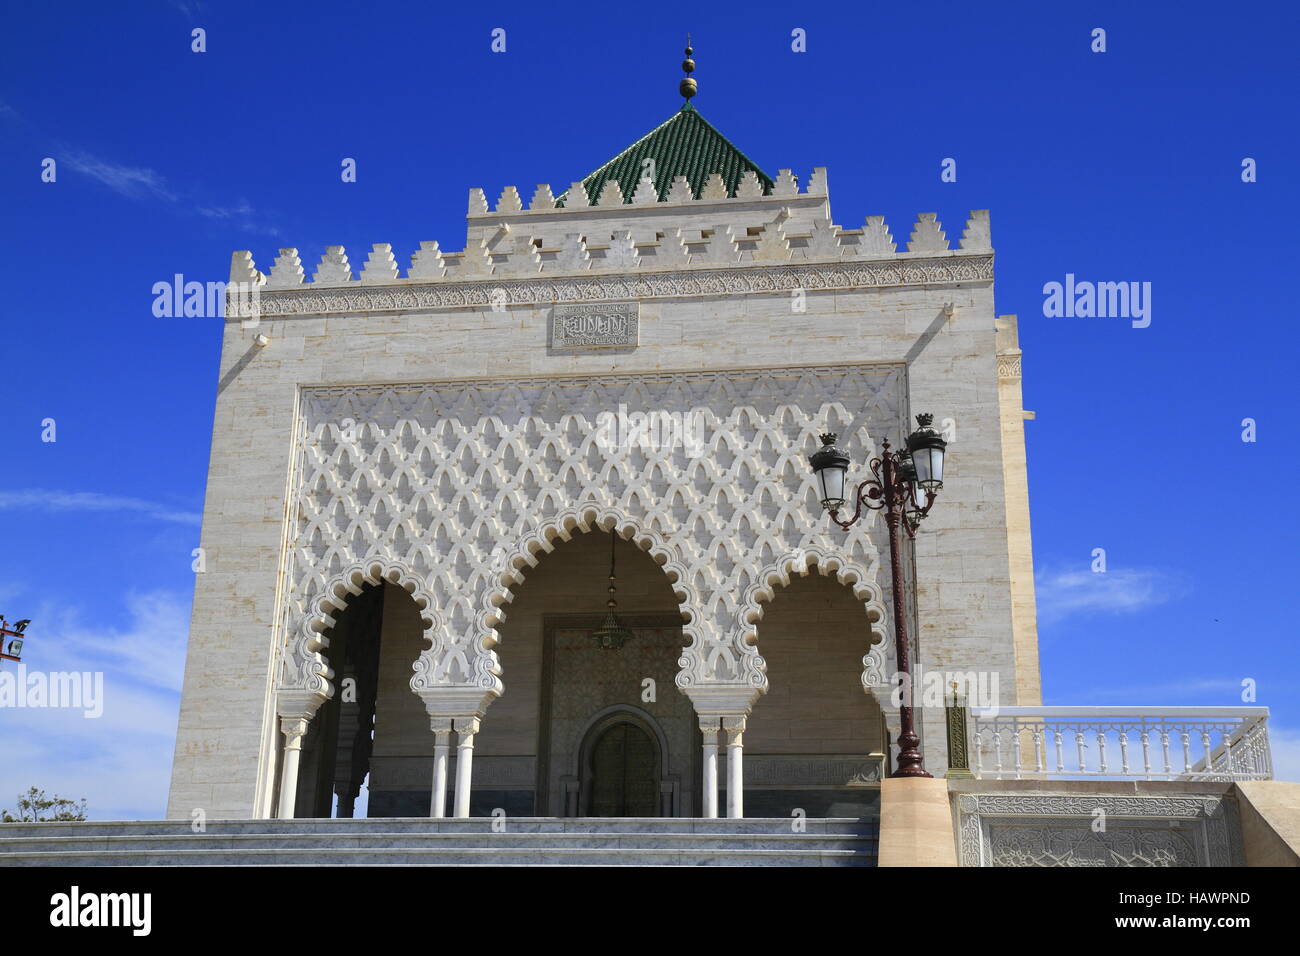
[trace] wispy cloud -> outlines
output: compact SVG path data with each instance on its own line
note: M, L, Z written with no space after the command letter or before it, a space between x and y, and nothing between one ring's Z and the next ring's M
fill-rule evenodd
M178 211L192 213L214 221L229 223L242 231L278 235L280 230L265 223L264 218L247 199L241 199L232 206L202 202L186 197L171 185L163 175L150 167L122 164L93 155L85 150L64 148L59 156L62 163L75 172L86 176L125 198L136 200L155 200L168 204Z
M168 522L195 525L201 524L201 513L181 511L157 503L135 498L107 495L95 492L69 492L35 489L16 491L0 491L0 510L31 510L57 512L91 511L100 512L122 512L137 513L153 519Z
M235 207L198 207L196 211L205 217L224 220L253 214L254 210L246 200L241 200Z
M1071 703L1078 701L1139 706L1178 705L1241 706L1247 703L1241 699L1244 687L1238 677L1210 678L1189 676L1185 678L1145 683L1109 683L1084 690L1071 692Z
M212 220L231 222L243 231L280 235L276 227L263 224L257 218L257 210L245 199L241 199L235 206L196 207L196 213Z
M84 614L77 609L44 611L39 621L40 629L31 628L34 639L27 648L38 655L42 666L52 669L94 669L117 675L122 680L178 693L181 687L190 609L185 599L171 591L152 591L143 593L129 592L123 599L130 623L121 630L86 623Z
M187 16L193 16L205 9L204 4L198 0L169 0L169 4Z
M5 759L0 764L0 806L13 807L17 794L33 785L70 799L86 798L92 819L159 819L165 812L188 630L189 608L185 596L168 590L125 595L126 623L123 627L99 627L90 622L103 616L101 607L90 613L55 603L34 612L23 660L28 672L103 672L103 715L88 720L78 708L5 708L2 712L6 736Z
M1035 584L1039 622L1045 624L1055 623L1070 617L1086 615L1134 613L1179 598L1188 591L1181 579L1167 572L1150 568L1121 568L1100 572L1085 570L1068 570L1042 569L1036 576Z
M125 197L136 199L152 197L175 203L179 198L167 185L163 177L150 168L129 166L106 161L83 151L72 151L63 155L63 162L74 170L92 178Z

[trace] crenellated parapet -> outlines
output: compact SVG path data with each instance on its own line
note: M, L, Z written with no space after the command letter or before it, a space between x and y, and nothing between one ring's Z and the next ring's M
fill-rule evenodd
M377 243L354 264L343 246L329 246L309 273L297 249L280 249L268 276L258 272L250 252L235 253L230 280L261 285L271 304L290 291L392 287L607 276L790 268L824 264L870 264L842 281L835 272L819 271L810 282L795 275L740 282L752 291L938 282L991 278L991 237L987 210L972 210L956 243L951 243L936 213L919 213L902 249L882 216L868 216L860 228L846 229L831 220L826 170L818 167L803 186L790 170L781 170L768 191L753 172L744 175L730 196L719 176L710 177L696 198L684 177L677 177L660 200L655 182L645 177L627 197L616 180L607 180L594 200L579 182L557 196L548 184L537 185L526 204L517 186L506 186L491 207L482 188L470 190L466 243L460 251L448 251L430 240L403 258L388 243ZM507 301L566 300L572 294L603 298L602 286L563 284L564 292L545 282L513 286ZM402 297L392 308L476 304L484 298L477 291ZM285 307L280 314L306 314L304 307ZM694 282L703 289L717 284Z

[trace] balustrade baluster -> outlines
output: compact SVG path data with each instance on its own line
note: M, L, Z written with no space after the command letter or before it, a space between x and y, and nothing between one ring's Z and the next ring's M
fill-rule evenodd
M1224 708L1203 713L1188 708L1165 711L1154 708L1125 711L1115 708L1101 708L1095 713L1079 708L1024 707L993 717L976 717L970 730L975 752L972 767L976 775L990 779L1010 779L1106 777L1157 780L1202 779L1229 780L1270 779L1272 772L1268 746L1267 717L1254 708ZM1074 734L1074 758L1066 759L1066 735ZM1179 747L1181 737L1182 768L1175 767L1175 752ZM1193 739L1199 737L1201 754L1193 758ZM1094 739L1098 751L1094 757L1087 752ZM1027 758L1025 745L1033 747L1033 760ZM1118 759L1106 749L1118 745ZM1135 751L1141 745L1140 764Z

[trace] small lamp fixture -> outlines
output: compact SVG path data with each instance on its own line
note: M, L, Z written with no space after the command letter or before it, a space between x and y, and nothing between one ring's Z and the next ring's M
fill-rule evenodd
M598 648L618 650L633 636L631 631L622 625L615 613L617 605L615 596L616 592L615 557L614 551L615 543L615 532L611 527L611 564L610 568L607 606L608 610L603 622L591 635Z
M821 504L826 511L836 511L843 506L845 499L846 474L850 461L847 455L836 446L837 437L836 433L825 433L818 436L822 443L822 448L810 456L810 464L816 477Z
M24 643L24 633L31 619L20 620L11 626L4 616L0 614L0 659L9 660L20 662L22 650ZM11 638L6 645L5 638Z
M932 426L933 418L931 414L917 414L918 429L906 438L906 445L915 469L915 480L917 487L927 492L938 492L943 486L943 467L946 442Z

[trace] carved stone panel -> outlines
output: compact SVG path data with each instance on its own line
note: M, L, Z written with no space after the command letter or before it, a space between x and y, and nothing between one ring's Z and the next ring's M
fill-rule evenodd
M557 350L624 347L636 347L639 343L639 302L619 302L558 304L551 311L550 347Z
M960 860L962 866L1186 866L1215 867L1244 865L1236 802L1217 795L1131 795L1018 793L960 794L957 800Z

